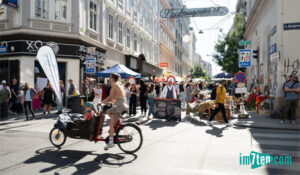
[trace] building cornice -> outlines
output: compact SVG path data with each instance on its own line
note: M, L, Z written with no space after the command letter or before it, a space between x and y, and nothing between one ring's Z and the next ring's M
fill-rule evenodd
M256 0L252 10L246 22L244 37L247 38L247 37L254 29L256 25L254 24L258 23L259 19L260 16L267 3L270 1L268 0Z

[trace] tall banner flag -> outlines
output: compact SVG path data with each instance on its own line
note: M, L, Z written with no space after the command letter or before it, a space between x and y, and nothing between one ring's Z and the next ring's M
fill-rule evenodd
M39 49L37 54L37 58L49 81L52 86L52 87L56 94L59 101L62 102L62 99L60 86L59 82L60 80L59 76L58 67L57 63L56 58L52 49L48 46L44 46Z

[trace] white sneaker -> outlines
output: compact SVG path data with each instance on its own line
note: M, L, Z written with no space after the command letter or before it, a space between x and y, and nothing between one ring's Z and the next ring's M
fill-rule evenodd
M104 148L104 150L107 150L114 147L115 146L114 143L108 143Z
M229 124L228 122L226 126L230 127L233 126L232 123L229 122Z
M284 124L284 121L282 120L281 119L280 124Z
M213 123L210 121L206 122L209 124L207 125L213 126Z

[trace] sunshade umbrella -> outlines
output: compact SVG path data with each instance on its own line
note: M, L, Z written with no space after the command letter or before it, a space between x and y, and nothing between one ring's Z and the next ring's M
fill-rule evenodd
M141 78L141 74L138 73L133 71L125 66L126 65L119 64L117 64L112 67L106 70L99 72L96 73L97 77L111 77L109 76L113 73L116 73L121 74L119 75L123 78L128 78L132 76L136 78Z
M221 79L224 78L222 79L227 78L233 78L233 75L229 73L223 72L218 74L217 73L214 77L213 75L213 78L219 78Z

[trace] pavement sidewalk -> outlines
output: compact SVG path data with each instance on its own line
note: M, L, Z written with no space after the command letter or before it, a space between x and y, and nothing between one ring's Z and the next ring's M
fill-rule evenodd
M300 130L300 119L298 119L296 120L296 124L291 124L287 119L284 124L280 124L280 119L274 119L272 118L268 115L261 115L256 112L248 112L249 114L249 118L245 119L238 119L236 115L234 118L236 118L231 121L233 125L244 127L258 128L265 129L272 129L291 130Z

